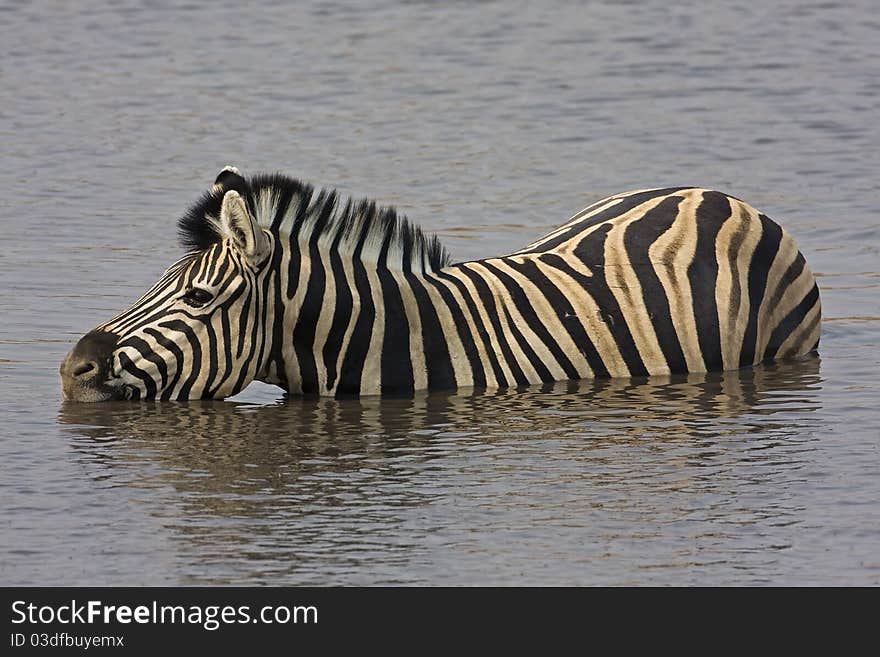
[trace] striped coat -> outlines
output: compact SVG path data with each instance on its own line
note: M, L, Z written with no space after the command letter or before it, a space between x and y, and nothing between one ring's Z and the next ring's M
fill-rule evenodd
M329 395L408 394L419 389L498 388L565 379L659 375L739 368L772 359L799 357L818 348L821 303L814 278L788 232L746 203L718 192L692 188L656 189L616 195L593 204L551 233L513 254L451 265L444 248L393 212L368 202L341 202L336 195L279 175L246 179L229 167L218 178L213 188L181 219L181 232L189 252L138 303L84 337L62 365L62 381L68 398L215 398L235 394L254 378L278 385L290 393ZM97 376L90 385L73 375L77 362L90 360Z

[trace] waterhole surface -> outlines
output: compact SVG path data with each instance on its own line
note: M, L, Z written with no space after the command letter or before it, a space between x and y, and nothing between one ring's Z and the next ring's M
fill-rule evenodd
M0 583L9 585L236 584L880 584L880 417L878 413L880 294L878 195L880 22L873 2L677 3L458 2L270 3L36 3L8 1L0 6L0 509ZM712 375L626 381L570 382L518 391L417 395L413 400L285 400L277 389L256 384L230 402L79 405L62 403L57 366L79 336L134 301L178 255L175 220L228 163L248 173L276 170L396 207L443 240L458 260L496 255L524 246L598 198L630 189L688 184L716 188L749 201L791 231L819 279L824 311L820 355L803 361Z

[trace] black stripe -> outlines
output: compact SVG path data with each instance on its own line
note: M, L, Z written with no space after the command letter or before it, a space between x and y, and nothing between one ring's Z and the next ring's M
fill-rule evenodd
M136 350L142 358L154 364L159 372L160 380L158 388L164 390L168 382L168 377L167 364L146 341L136 335L134 335L127 338L118 344L117 349L125 347L130 347ZM154 384L154 396L156 388Z
M181 375L184 358L183 353L176 343L169 339L162 333L151 327L144 328L144 332L154 338L159 345L170 352L176 360L176 365L174 374L167 386L163 390L161 394L161 399L166 401L170 399L171 393L174 388L177 384Z
M766 293L769 271L780 247L782 232L781 227L762 213L759 217L762 228L762 233L749 264L748 283L749 311L748 322L744 334L739 363L740 367L751 365L762 359L756 357L757 345L757 327L758 315L762 301Z
M688 277L692 292L693 306L697 335L706 371L716 371L723 370L723 362L717 306L715 298L718 274L716 250L717 234L726 219L730 217L731 209L727 196L718 192L705 192L696 212L697 242L693 261L688 268Z
M280 272L284 254L279 239L273 251L271 263L269 264L270 272L267 276L267 281L270 285L274 305L271 353L269 359L274 365L275 375L281 387L287 391L289 385L284 364L284 318L285 300L282 293Z
M440 323L437 310L433 305L424 286L425 282L424 278L411 274L406 274L406 281L410 286L418 308L422 333L422 347L424 352L427 371L428 390L455 389L457 385L447 342Z
M562 323L574 343L586 359L595 376L599 377L608 376L609 374L600 354L586 332L571 303L549 278L542 272L535 261L527 259L522 263L516 262L513 258L505 259L507 264L518 271L531 281L544 295L558 317L562 318ZM544 264L562 270L552 263L565 263L560 256L552 254L545 254L539 257ZM559 353L565 355L554 341L547 346L555 346Z
M346 350L336 392L337 396L356 395L360 394L361 378L369 347L376 314L366 270L360 256L370 227L369 223L365 222L352 256L353 274L356 289L358 293L360 306L358 316Z
M145 387L145 397L149 398L155 396L156 392L156 382L145 372L136 367L131 359L122 351L119 355L120 364L125 371L142 381Z
M221 251L221 246L218 244L211 247L203 256L199 261L199 266L196 270L191 270L188 283L192 284L199 280L210 282L213 278L220 260L216 254Z
M541 255L541 260L564 271L582 285L594 300L614 340L631 376L647 376L648 372L641 357L629 328L626 318L617 300L608 285L604 267L604 253L607 236L613 226L608 224L598 228L582 239L574 249L574 254L590 267L593 275L588 277L581 274L566 264L562 258L554 254Z
M249 284L260 308L260 316L255 320L251 334L252 342L251 352L241 365L241 373L233 389L236 392L241 390L254 379L246 380L253 362L256 358L257 368L253 371L257 375L259 366L263 363L266 353L266 340L269 306L268 301L271 282L268 276L263 277L262 286L258 285L260 279L254 274ZM250 271L247 276L251 278Z
M311 192L310 189L308 195L302 196L299 200L299 205L291 227L286 246L288 259L287 266L287 282L285 294L285 305L292 302L300 284L300 280L302 256L299 243L299 233L306 216ZM279 362L283 362L283 354L287 346L286 341L293 337L285 335L283 327L284 313L282 307L280 321L282 327L276 327L275 335L281 335L281 342L278 347L280 351L278 356ZM286 384L288 393L293 384L285 379ZM280 241L277 248L281 248ZM278 287L281 283L279 278Z
M818 324L820 324L821 320L821 312L817 312L814 318L810 323L805 330L805 335L807 336L811 334L816 329ZM810 351L814 351L818 348L820 339L820 335L817 334L816 342L811 346ZM818 285L814 284L816 291L818 297L819 293ZM821 302L817 300L817 303Z
M177 396L177 400L186 400L190 398L190 392L195 382L199 375L202 363L202 353L201 346L192 329L185 321L175 319L160 323L160 327L183 334L186 338L190 347L188 355L192 360L192 367L189 375L182 385ZM182 359L178 367L182 369L184 362Z
M210 280L209 285L214 286L219 286L227 275L231 267L231 258L228 257L223 259L222 264L217 267L215 275Z
M499 312L494 296L489 286L480 274L467 267L461 267L460 271L472 281L485 310L493 327L503 356L514 378L514 382L505 382L505 385L514 385L523 386L529 383L512 352L498 318Z
M783 297L790 293L791 286L803 272L806 263L802 253L798 253L795 257L781 277L769 300L767 307L771 309L778 307L782 302Z
M338 375L337 368L338 357L341 351L345 333L351 318L353 310L353 296L346 277L341 256L338 250L338 245L344 233L340 229L335 236L329 252L330 272L335 284L335 295L333 317L330 330L322 351L322 358L327 374L326 390L331 390L335 384Z
M299 233L306 211L306 201L305 198L299 208L289 235L287 247L288 257L288 276L286 294L287 301L293 300L300 281L299 276L301 265L301 255L299 243Z
M773 360L779 348L786 339L800 326L807 314L819 300L819 294L818 287L815 283L810 291L786 316L772 332L766 349L764 353L764 360Z
M275 213L271 225L271 229L274 234L278 234L280 228L294 193L293 187L282 187L280 195L276 197L275 204Z
M494 347L491 343L486 329L482 321L473 298L463 282L445 271L438 271L435 276L449 281L457 288L469 310L472 320L483 345L499 387L506 387L508 384L496 357ZM457 268L461 269L460 263L447 269ZM484 377L482 385L487 385ZM480 370L482 370L482 364L480 364Z
M520 350L525 356L536 372L542 382L550 382L556 380L551 373L546 364L542 361L517 327L507 307L503 305L504 314L508 324Z
M412 393L414 389L414 380L410 349L410 328L401 293L393 276L386 267L392 235L390 231L385 236L378 258L378 274L385 313L384 334L381 356L381 374L380 384L382 393L398 395Z
M299 363L302 382L302 389L304 394L316 394L320 393L318 380L317 365L314 352L316 328L324 300L326 280L323 264L316 244L309 244L311 265L310 273L303 302L299 312L292 336L294 349Z
M222 349L224 361L224 367L221 374L218 362L218 369L212 386L206 388L209 397L214 398L219 389L233 374L233 365L230 315L235 304L242 296L246 296L247 284L241 284L234 290L228 296L212 313L219 315L220 328L222 335Z
M686 360L674 326L668 299L664 288L649 257L649 249L674 223L679 214L679 205L683 199L677 195L665 199L638 219L626 227L623 240L624 248L632 266L632 271L638 280L642 290L642 298L662 352L671 373L684 373L688 371Z
M212 385L218 373L218 351L219 347L215 330L213 326L212 319L214 311L208 315L201 318L200 319L204 326L208 339L208 365L203 388L200 394L201 398L210 398Z
M486 377L474 338L467 323L464 312L455 300L454 296L444 284L438 281L431 275L427 275L422 281L431 285L436 291L448 310L455 326L458 337L461 342L470 367L470 381L456 381L456 386L472 385L476 387L486 387ZM441 312L437 310L438 317Z
M413 249L413 243L414 239L402 239L410 229L410 225L406 218L398 219L400 222L400 234L394 236L398 241L402 241L401 247L402 253L402 270L405 275L411 273L411 265ZM391 238L390 233L387 239Z
M502 270L487 262L480 263L489 270L510 293L511 299L522 317L541 342L545 345L563 370L568 378L573 379L579 378L579 373L558 343L551 335L544 322L538 315L524 290L518 282ZM567 324L565 320L565 315L558 315L563 325ZM551 380L542 375L542 380L547 381ZM542 367L549 373L545 365L541 363ZM538 288L538 293L543 293L542 289ZM531 283L537 283L530 279Z
M245 295L243 306L238 318L238 329L236 351L236 359L240 359L244 351L245 341L248 334L247 328L250 315L250 309L253 302L253 294Z
M237 377L232 389L234 394L244 388L251 381L247 380L250 371L251 365L256 357L260 363L265 345L265 340L260 340L258 335L261 325L261 321L265 322L265 316L262 320L258 317L253 319L253 324L252 328L248 329L247 316L243 316L243 321L241 323L249 331L253 331L250 335L251 339L251 343L248 351L244 354L244 358L239 364L237 371ZM262 313L265 314L266 304L262 304ZM259 355L257 355L257 348L260 347Z
M743 301L744 291L740 285L739 256L752 221L751 217L740 209L739 216L739 225L730 239L728 247L728 261L730 265L731 283L729 306L729 312L727 320L729 328L736 326ZM742 345L740 345L740 357L741 355ZM728 339L733 340L732 334ZM740 366L738 361L735 366ZM731 221L736 220L731 217Z

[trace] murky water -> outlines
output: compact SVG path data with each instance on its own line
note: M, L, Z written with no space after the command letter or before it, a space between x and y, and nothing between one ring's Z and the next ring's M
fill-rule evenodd
M210 9L176 3L34 3L0 2L0 282L0 584L880 584L880 340L880 222L877 211L880 134L880 26L873 3L485 3L211 3ZM465 259L496 254L522 246L601 196L634 188L687 184L719 188L754 204L791 230L820 280L825 317L820 357L741 372L636 381L568 382L520 391L418 395L414 400L284 400L274 388L255 384L232 402L89 405L62 404L56 367L78 336L132 301L179 255L174 221L227 163L249 172L274 169L397 206Z

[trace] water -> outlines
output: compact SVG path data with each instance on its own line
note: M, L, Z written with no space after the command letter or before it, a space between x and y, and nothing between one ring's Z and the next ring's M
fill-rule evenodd
M880 26L873 2L683 3L305 3L180 5L176 3L0 3L0 226L0 584L880 584L880 415L877 410L880 314L877 199ZM825 311L820 357L741 372L635 381L567 382L520 391L418 395L413 400L284 400L276 389L256 383L232 402L84 405L62 404L56 368L77 337L131 302L180 254L173 223L227 163L249 172L277 170L396 206L439 235L459 260L516 250L602 196L635 188L689 184L718 188L752 203L791 230L818 277Z

